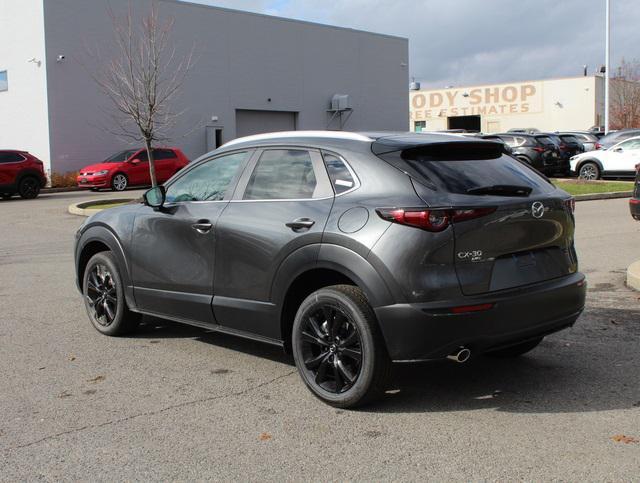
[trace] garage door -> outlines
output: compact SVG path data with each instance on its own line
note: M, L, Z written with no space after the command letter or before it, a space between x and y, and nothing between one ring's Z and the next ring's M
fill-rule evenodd
M271 111L259 110L236 110L236 136L239 137L268 132L283 131L291 131L296 130L296 112Z

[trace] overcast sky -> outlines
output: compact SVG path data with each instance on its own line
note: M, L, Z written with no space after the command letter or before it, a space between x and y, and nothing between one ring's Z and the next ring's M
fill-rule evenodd
M590 73L598 66L604 64L605 0L334 0L330 2L318 0L191 0L202 3L407 37L410 51L410 74L426 86L465 85L581 75L582 65L588 64ZM621 59L640 59L640 0L612 0L612 64L617 65Z

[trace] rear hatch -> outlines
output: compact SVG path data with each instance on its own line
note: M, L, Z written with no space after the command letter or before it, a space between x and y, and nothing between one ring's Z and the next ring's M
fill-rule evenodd
M378 155L407 173L412 179L417 193L431 209L449 210L457 216L451 216L455 248L453 261L462 292L466 295L477 295L536 283L564 276L578 271L573 245L574 232L573 201L565 192L557 189L543 176L525 164L501 153L501 146L494 143L476 141L420 146Z

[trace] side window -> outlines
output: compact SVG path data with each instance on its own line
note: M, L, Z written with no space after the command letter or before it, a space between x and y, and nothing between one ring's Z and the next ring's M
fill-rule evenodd
M239 152L216 158L205 162L190 170L174 182L167 188L166 199L169 202L194 201L216 201L223 200L242 163L247 158L248 152Z
M640 140L635 139L631 139L620 143L617 147L622 148L626 150L630 150L637 149L640 147Z
M159 160L163 160L176 158L176 157L175 153L171 150L167 149L154 149L154 159Z
M339 194L349 190L355 186L355 181L344 161L335 155L329 153L323 152L324 162L332 185L334 190L335 194Z
M310 154L307 150L287 149L265 150L260 157L252 174L244 194L244 200L293 199L306 199L313 198L317 183Z
M133 159L137 159L142 162L148 162L148 154L146 150L143 150L139 152L131 158Z
M5 163L11 163L20 162L24 160L25 158L21 155L17 153L14 153L8 152L6 153L0 153L0 164Z

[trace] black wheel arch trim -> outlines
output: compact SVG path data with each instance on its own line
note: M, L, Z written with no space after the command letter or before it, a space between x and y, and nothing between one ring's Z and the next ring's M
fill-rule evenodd
M75 256L75 261L76 283L78 289L82 292L82 283L83 275L80 271L81 256L85 248L92 242L98 242L108 247L116 258L122 279L126 302L130 309L136 308L130 272L130 267L121 242L117 235L109 229L106 225L101 224L97 224L84 228L79 238L76 243Z
M301 275L314 269L330 269L354 281L365 294L373 307L387 305L394 303L395 299L383 279L370 262L354 251L342 246L319 243L304 246L291 253L280 265L273 280L270 299L282 310L285 298L294 281Z
M46 177L43 177L42 173L34 169L29 168L23 170L19 172L16 178L15 186L17 190L22 180L26 177L33 177L37 179L40 185L40 188L43 188L46 184Z

